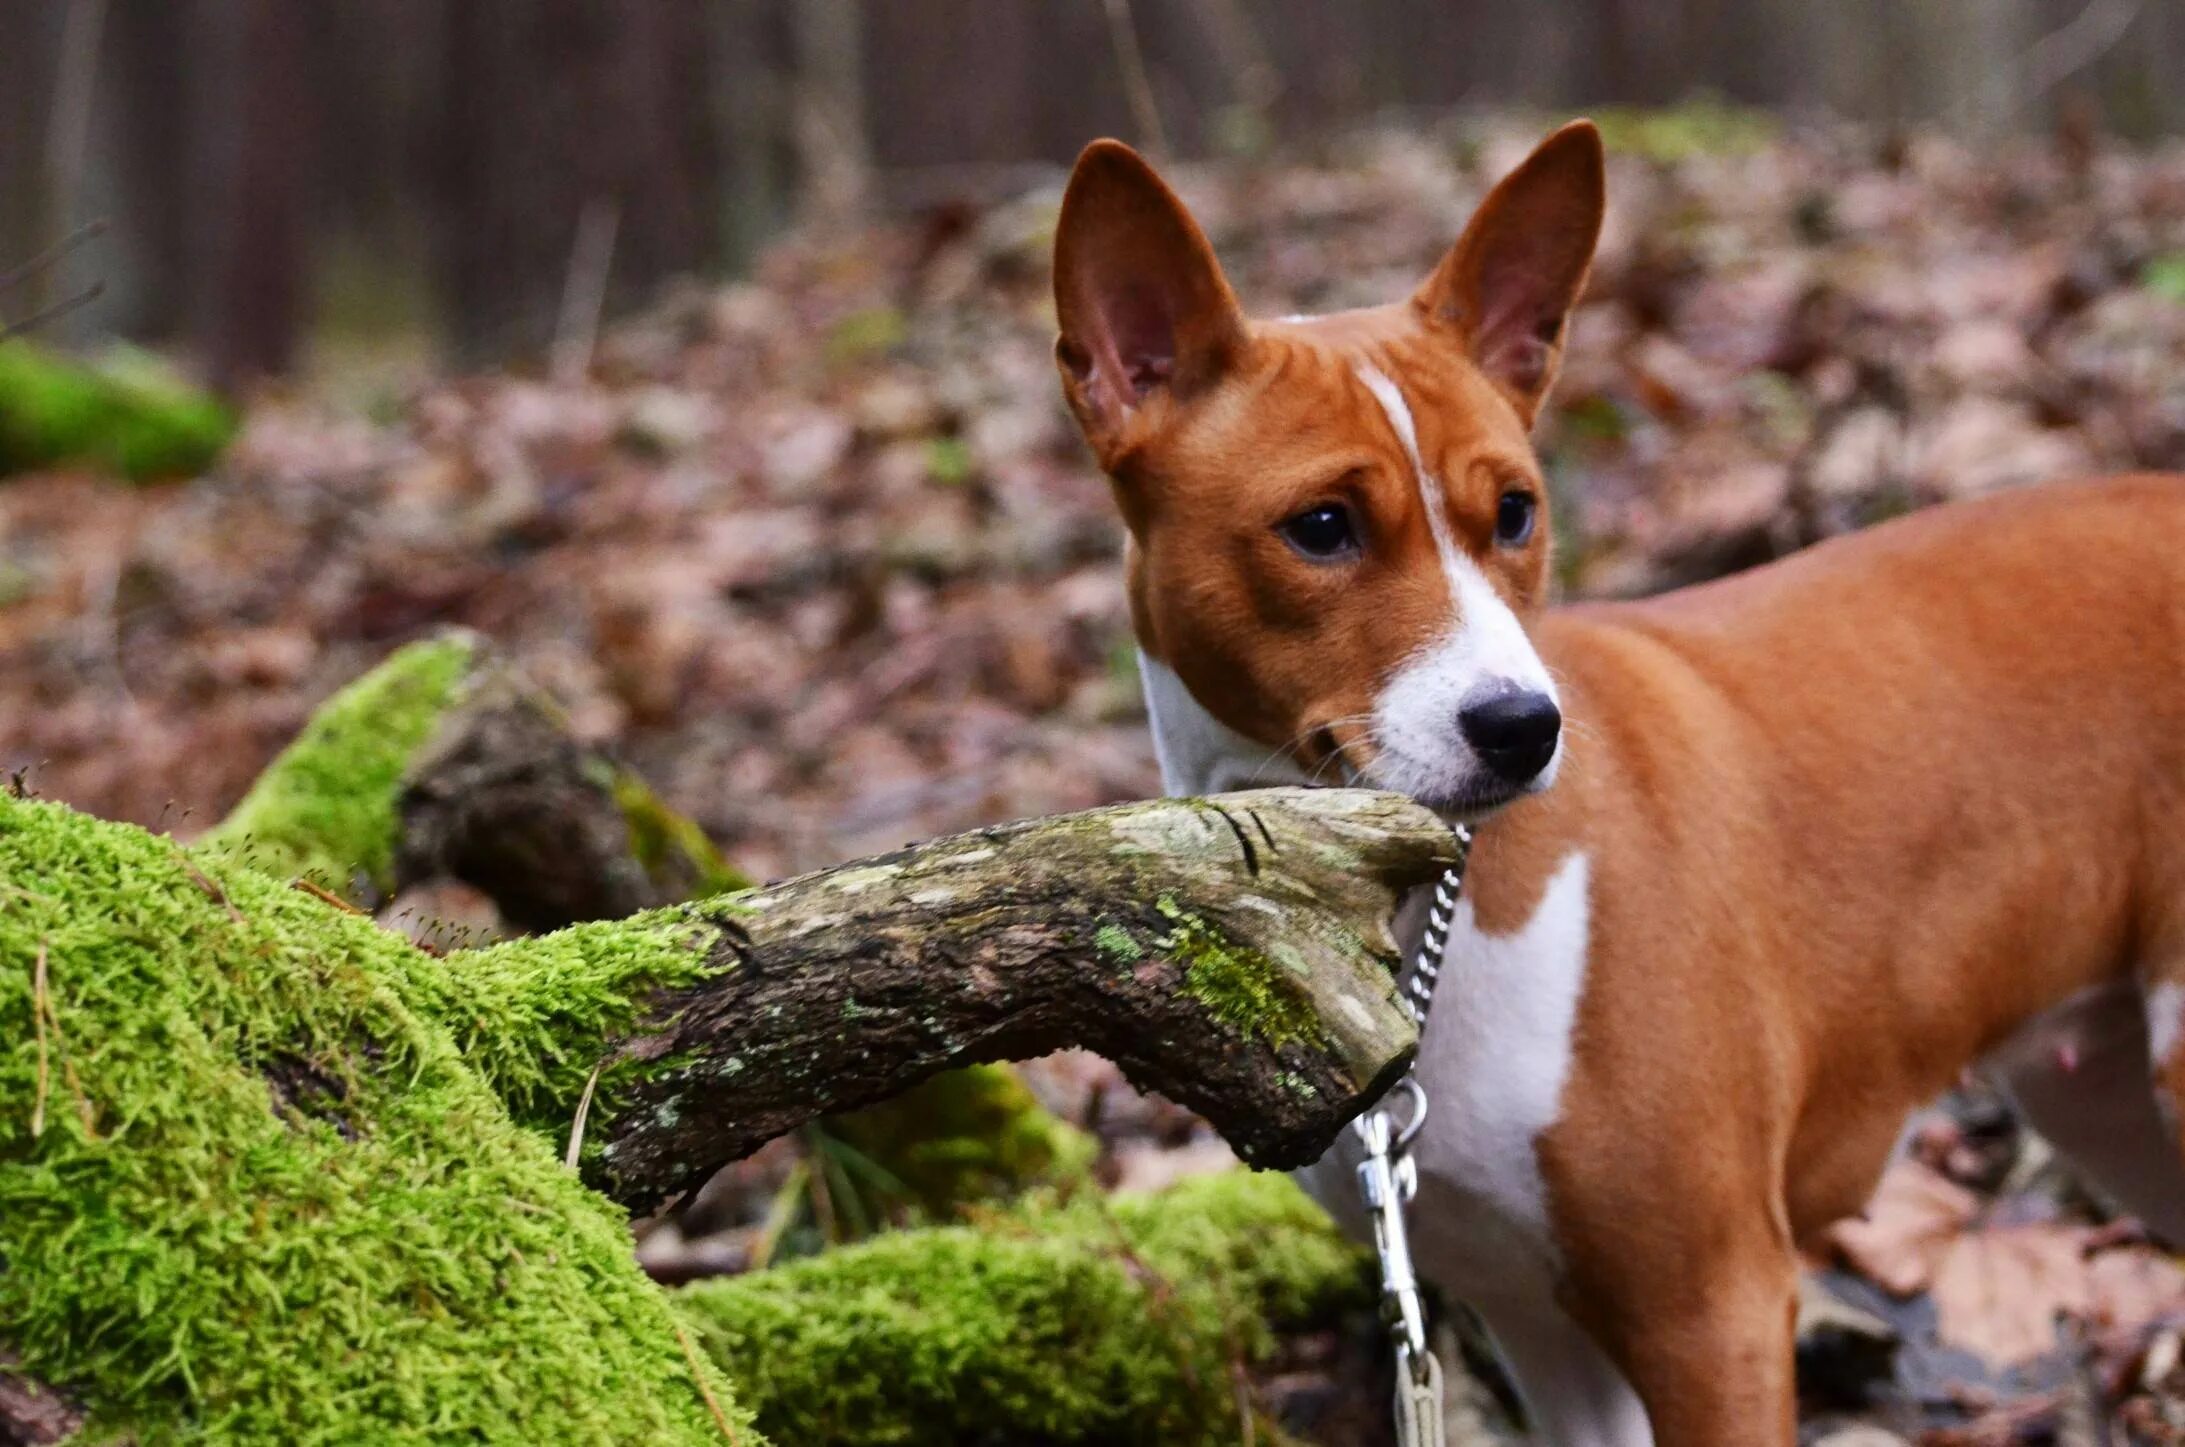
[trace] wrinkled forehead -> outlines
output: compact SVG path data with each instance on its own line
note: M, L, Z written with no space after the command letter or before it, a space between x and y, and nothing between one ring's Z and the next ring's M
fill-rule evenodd
M1329 477L1412 445L1428 461L1487 453L1522 462L1531 456L1526 429L1509 402L1457 347L1418 324L1409 307L1396 306L1313 317L1254 322L1245 356L1222 381L1185 407L1172 433L1172 457L1183 468L1225 468L1249 460L1271 485L1283 485L1293 470Z

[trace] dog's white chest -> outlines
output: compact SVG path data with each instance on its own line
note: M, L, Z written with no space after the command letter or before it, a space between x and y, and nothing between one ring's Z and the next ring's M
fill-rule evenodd
M1421 1045L1418 1074L1430 1104L1430 1116L1415 1148L1421 1179L1414 1226L1429 1271L1453 1290L1480 1297L1538 1290L1558 1269L1537 1153L1538 1137L1558 1119L1585 977L1588 942L1588 858L1575 852L1558 864L1532 916L1517 932L1494 936L1478 929L1470 900L1457 903L1437 993Z
M1421 1269L1434 1282L1480 1304L1491 1298L1530 1298L1551 1292L1558 1265L1537 1153L1538 1136L1556 1121L1571 1063L1572 1039L1584 983L1588 935L1588 859L1575 852L1559 864L1531 918L1515 933L1496 935L1479 930L1471 903L1460 898L1416 1069L1430 1113L1414 1148L1420 1176L1420 1191L1409 1215ZM1337 1149L1305 1174L1312 1193L1349 1225L1365 1226L1355 1207L1355 1147L1347 1135ZM1414 950L1423 922L1423 898L1407 908L1397 930L1408 952Z
M1421 1273L1480 1310L1528 1402L1538 1439L1571 1447L1652 1447L1645 1409L1622 1374L1558 1305L1554 1292L1561 1265L1538 1155L1540 1136L1560 1119L1587 970L1590 923L1588 856L1576 851L1557 865L1531 918L1513 934L1481 933L1469 902L1459 901L1417 1070L1432 1112L1416 1146L1421 1185L1411 1215Z
M1417 1069L1431 1112L1414 1148L1421 1184L1408 1216L1420 1274L1480 1310L1528 1402L1540 1440L1572 1447L1652 1447L1643 1405L1613 1364L1556 1303L1555 1290L1560 1263L1538 1156L1539 1138L1559 1119L1585 980L1589 937L1589 860L1577 852L1560 862L1531 918L1513 934L1481 932L1469 901L1458 905ZM1309 1189L1353 1230L1364 1230L1353 1181L1356 1147L1350 1138L1304 1174ZM1398 932L1415 949L1419 920Z

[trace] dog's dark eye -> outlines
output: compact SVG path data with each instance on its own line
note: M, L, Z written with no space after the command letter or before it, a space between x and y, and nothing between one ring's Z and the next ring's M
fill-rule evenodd
M1280 524L1277 531L1303 556L1316 561L1328 561L1343 558L1356 550L1358 541L1349 510L1340 504L1320 504L1299 513Z
M1521 546L1529 540L1534 530L1537 508L1536 500L1531 493L1513 490L1503 493L1499 501L1495 527L1496 541L1508 546Z

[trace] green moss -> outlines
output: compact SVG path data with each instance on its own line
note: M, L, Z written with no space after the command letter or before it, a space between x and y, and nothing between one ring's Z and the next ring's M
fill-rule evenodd
M137 481L194 475L208 468L232 438L238 424L234 413L216 398L180 383L145 354L124 349L91 366L21 340L0 342L0 474L56 465L90 465Z
M1182 910L1172 897L1162 896L1156 907L1173 925L1157 947L1186 968L1184 991L1202 1003L1220 1022L1248 1038L1259 1038L1275 1049L1291 1041L1302 1041L1317 1047L1325 1043L1324 1026L1285 971L1258 949L1232 942L1206 920Z
M1145 950L1136 938L1121 926L1113 922L1104 922L1095 932L1094 941L1095 947L1102 957L1113 963L1122 964L1136 963L1144 958Z
M608 782L615 801L629 826L632 854L664 897L702 898L749 889L756 882L730 863L694 821L670 808L641 777L629 769L613 768Z
M1605 107L1592 111L1608 151L1635 155L1671 166L1704 155L1748 155L1770 144L1780 132L1780 123L1764 111L1729 103L1716 96L1700 94L1678 104L1664 107Z
M330 699L258 779L237 807L199 842L212 857L237 862L278 877L305 877L348 897L365 892L382 897L392 890L399 786L412 758L430 739L472 662L476 645L468 636L450 636L406 646Z
M893 350L902 345L908 334L907 320L901 310L891 306L881 305L853 311L841 317L829 328L822 345L824 357L831 368L845 367Z
M828 1119L823 1129L853 1149L894 1184L870 1203L874 1219L900 1219L906 1214L947 1221L969 1204L1017 1194L1035 1186L1081 1177L1098 1150L1093 1139L1046 1111L1015 1071L1006 1065L986 1064L938 1074L888 1102Z
M2172 302L2185 303L2185 248L2160 253L2149 260L2141 270L2140 285L2157 296Z
M1231 1364L1265 1354L1275 1326L1315 1320L1364 1299L1362 1260L1288 1178L1240 1172L1186 1182L1158 1195L1110 1204L1092 1199L1010 1213L975 1229L955 1227L896 1233L772 1271L693 1285L680 1296L711 1354L738 1383L764 1430L781 1441L856 1447L932 1447L969 1442L1232 1444L1242 1437Z
M976 460L969 446L963 439L955 437L934 437L927 442L925 452L928 475L937 483L946 486L961 486L970 480L976 470Z
M668 1300L634 1267L622 1213L582 1188L535 1133L519 1128L433 1017L448 994L446 966L369 923L268 878L183 851L170 840L47 805L0 797L0 1338L33 1377L69 1387L91 1406L93 1438L129 1434L144 1442L302 1443L347 1441L704 1442L721 1438L700 1383L725 1405L729 1389L712 1367L694 1368ZM606 966L578 939L541 976L628 976L630 962ZM666 923L637 956L649 967L677 958L680 925ZM487 989L494 961L468 960L471 989Z
M548 935L450 954L439 977L426 982L417 1006L451 1031L464 1058L525 1123L564 1133L596 1065L601 1042L626 1032L648 992L692 983L710 971L708 951L720 932L702 907L677 906L618 921L579 924ZM595 1111L610 1105L635 1067L626 1064L602 1075L594 1085Z

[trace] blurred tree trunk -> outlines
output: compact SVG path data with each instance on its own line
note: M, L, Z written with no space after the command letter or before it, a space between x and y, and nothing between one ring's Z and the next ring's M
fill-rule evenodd
M1133 132L1102 0L650 0L354 0L332 7L268 0L0 0L0 264L55 240L48 153L68 18L103 11L105 35L89 119L78 213L110 215L115 234L74 261L68 285L98 275L115 283L110 301L85 318L135 337L188 339L229 384L287 367L309 318L310 267L338 241L367 252L378 285L431 275L458 351L477 363L547 348L585 211L618 217L604 306L623 309L669 276L745 257L789 219L835 224L877 194L928 201L1015 189L1026 163L1064 163L1089 136ZM2048 127L2064 104L2140 138L2185 125L2185 7L2173 0L1871 0L1544 0L1530 7L1424 6L1413 0L1129 0L1162 118L1181 152L1315 137L1392 110L1522 104L1558 111L1617 101L1669 105L1702 88L1755 104L1826 108L1886 126L1935 121L1963 133Z
M0 273L30 257L54 239L46 233L44 149L53 96L61 11L48 0L0 0L0 196L8 199L0 208ZM0 294L0 314L19 315L28 309L24 296Z
M130 248L134 275L123 301L127 313L108 312L108 319L139 338L168 341L180 334L188 319L190 156L188 69L177 60L185 54L191 18L189 5L122 0L110 16L111 91L115 103L106 109L115 122L119 198L114 219L116 236Z
M796 173L792 118L793 48L789 20L779 0L720 0L711 11L713 122L723 144L723 260L732 267L746 263L790 217Z
M288 370L298 354L305 311L314 148L312 98L304 82L304 23L301 9L285 0L200 0L191 33L211 38L219 62L190 68L201 146L187 209L202 225L191 332L212 383L229 391Z
M845 225L864 209L870 192L871 162L864 85L864 30L861 0L795 0L793 15L796 63L794 129L803 184L802 219L815 226Z
M1033 127L1032 74L1040 16L1027 7L1010 7L977 17L952 0L902 0L869 16L868 52L876 59L868 82L876 160L885 167L913 168L998 162L1020 152ZM946 74L967 75L975 67L977 84L941 85L934 78Z
M672 274L703 269L718 256L721 187L710 117L707 29L704 0L665 0L638 7L598 0L458 0L444 9L435 248L436 267L457 349L471 361L540 350L548 343L580 216L592 202L613 204L619 215L608 293L610 307L641 295Z

